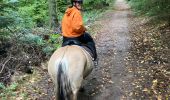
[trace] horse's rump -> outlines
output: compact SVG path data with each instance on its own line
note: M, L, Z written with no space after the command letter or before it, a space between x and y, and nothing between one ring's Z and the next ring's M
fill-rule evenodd
M69 46L62 47L55 51L51 57L48 64L48 71L54 82L56 90L56 98L59 98L59 95L61 96L60 98L68 98L73 97L74 99L76 95L77 97L77 93L81 86L81 84L84 78L92 71L93 65L92 57L88 54L86 50L79 46L73 45ZM61 91L62 90L64 91Z

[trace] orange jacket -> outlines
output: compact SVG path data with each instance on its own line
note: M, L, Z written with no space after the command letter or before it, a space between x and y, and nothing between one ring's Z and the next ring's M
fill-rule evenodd
M63 17L62 22L62 34L64 37L68 37L72 38L73 37L77 37L83 34L85 31L86 30L84 26L83 25L83 20L81 14L81 13L77 8L73 6L73 7L67 9Z

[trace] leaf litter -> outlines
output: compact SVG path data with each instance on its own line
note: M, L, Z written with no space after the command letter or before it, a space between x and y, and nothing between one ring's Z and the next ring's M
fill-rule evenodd
M131 83L132 86L134 86L134 90L133 91L128 93L129 95L130 96L136 99L138 98L143 99L150 99L165 100L169 100L170 98L170 63L168 59L170 59L170 26L164 22L163 22L159 24L154 24L150 22L147 18L143 18L135 17L130 19L130 32L132 39L131 41L132 47L127 58L126 58L128 73L133 73L135 77Z

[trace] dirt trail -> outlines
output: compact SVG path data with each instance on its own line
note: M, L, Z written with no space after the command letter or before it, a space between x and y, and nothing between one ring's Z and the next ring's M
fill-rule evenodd
M96 42L99 60L99 64L97 68L94 69L94 70L88 78L86 82L87 82L84 86L86 90L86 94L90 94L90 100L112 100L129 99L128 95L127 97L127 92L128 92L132 89L126 82L130 80L130 79L134 76L127 73L126 64L125 60L127 55L130 48L130 37L128 27L128 16L130 13L128 6L125 2L124 0L117 0L115 4L115 10L111 10L104 15L100 20L96 21L96 25L100 25L100 30L97 31Z
M130 48L130 37L128 27L128 21L130 12L128 6L125 2L124 0L117 0L115 4L115 9L109 11L97 21L95 23L92 27L97 33L95 37L99 61L99 64L88 77L83 83L83 85L85 89L84 93L80 93L77 100L120 100L124 99L125 100L130 99L127 94L133 88L126 82L129 82L133 77L133 75L131 75L127 72L125 59L127 55ZM21 89L20 91L27 91L28 95L28 100L52 100L54 99L54 95L53 84L49 77L46 66L45 64L41 69L37 68L38 72L33 74L32 76L26 85L26 90ZM98 27L99 25L99 28L95 28Z

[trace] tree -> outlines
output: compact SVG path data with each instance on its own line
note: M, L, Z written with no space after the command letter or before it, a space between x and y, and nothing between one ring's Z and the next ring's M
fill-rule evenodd
M1 8L0 13L0 29L3 28L5 28L14 22L14 20L11 16L10 18L9 11L10 13L9 9L14 9L14 6L13 8L12 3L7 3L4 2L0 3L0 10ZM7 9L8 7L8 11Z
M2 1L0 4L0 40L1 42L4 38L5 39L10 36L12 32L10 28L9 27L13 25L15 21L15 19L12 15L12 13L15 8L14 4L16 3L10 2L6 2Z
M49 0L49 14L50 18L49 16L50 20L50 23L49 21L50 27L53 31L54 30L59 26L59 25L57 17L58 17L57 14L57 1L55 0Z
M132 8L134 8L138 14L144 14L152 17L153 18L157 19L157 21L163 21L161 20L168 21L170 24L170 12L169 14L170 10L170 0L130 0L130 5L131 3Z

